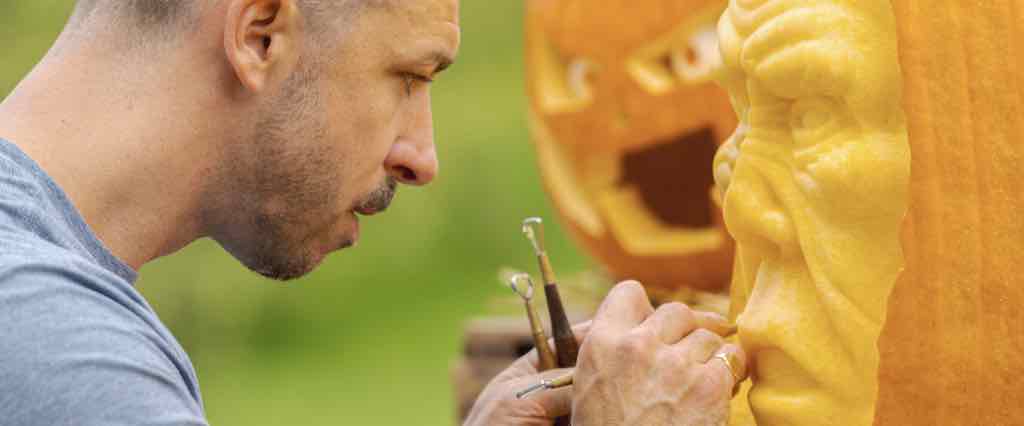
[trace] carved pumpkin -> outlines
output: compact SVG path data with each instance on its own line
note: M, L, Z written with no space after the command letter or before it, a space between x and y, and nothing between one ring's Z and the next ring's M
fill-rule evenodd
M531 128L545 185L558 211L578 241L617 278L637 279L653 289L670 290L680 288L715 290L727 284L731 266L732 247L711 194L713 183L710 162L719 143L736 124L727 96L711 79L720 62L715 33L717 18L725 6L725 0L613 0L598 2L578 0L527 0L527 51L526 52Z
M899 425L1024 424L1024 413L1017 402L1024 386L1018 367L1024 362L1023 314L1018 306L1024 296L1015 268L1024 245L1024 196L1022 101L1020 69L1024 59L1014 48L1024 1L825 0L796 2L780 0L732 0L719 25L724 66L722 82L732 95L742 124L715 157L715 178L724 193L724 219L737 242L737 260L732 290L732 310L739 326L739 338L755 364L748 401L758 425Z

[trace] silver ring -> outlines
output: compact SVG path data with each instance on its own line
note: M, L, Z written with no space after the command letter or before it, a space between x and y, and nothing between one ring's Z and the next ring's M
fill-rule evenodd
M732 358L730 353L723 352L714 355L712 359L718 359L722 361L727 368L734 379L734 384L739 384L743 379L736 371Z

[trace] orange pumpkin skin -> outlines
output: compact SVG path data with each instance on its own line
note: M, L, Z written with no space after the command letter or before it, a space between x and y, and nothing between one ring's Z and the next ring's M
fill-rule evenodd
M1024 48L1020 47L1024 36L1024 0L971 2L948 0L893 0L900 40L900 59L904 80L904 101L912 156L909 212L902 237L906 266L890 297L885 325L880 340L880 383L875 425L1023 425L1024 366L1024 287L1019 268L1024 247L1024 119Z
M545 186L565 225L586 250L617 279L638 279L651 289L673 291L679 289L719 290L727 285L731 270L733 245L722 225L721 212L711 197L713 182L710 162L719 143L735 128L736 119L726 94L711 79L718 55L714 29L725 0L612 0L599 3L579 0L527 0L526 47L527 83L530 96L530 122Z

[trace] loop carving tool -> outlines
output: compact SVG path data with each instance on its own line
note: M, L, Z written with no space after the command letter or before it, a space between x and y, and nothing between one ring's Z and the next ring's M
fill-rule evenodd
M533 217L523 221L522 230L532 245L538 260L545 291L555 345L558 367L563 368L575 367L579 349L578 343L572 331L558 288L554 272L551 266L550 260L544 248L543 220L539 218Z
M516 273L509 278L509 285L514 292L523 300L529 321L534 344L538 352L538 367L539 371L544 371L553 369L557 367L557 360L555 355L547 342L548 339L543 328L543 325L532 302L534 293L534 284L528 273Z

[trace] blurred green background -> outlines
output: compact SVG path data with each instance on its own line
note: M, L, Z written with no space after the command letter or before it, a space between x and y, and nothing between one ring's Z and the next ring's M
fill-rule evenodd
M360 247L333 256L316 272L303 280L285 285L264 280L243 268L211 241L199 241L182 252L149 265L141 270L141 289L190 354L198 371L209 419L214 425L451 425L455 423L449 368L459 351L463 321L486 312L489 300L509 294L496 278L499 267L514 266L534 271L534 260L517 226L523 217L534 215L555 219L540 184L526 130L522 54L522 1L464 1L462 5L463 45L457 65L433 87L437 141L442 168L439 178L428 188L403 189L389 213L364 221ZM45 52L65 22L73 0L6 0L0 19L0 39L5 41L0 57L0 94L5 96ZM583 269L588 265L553 219L549 221L548 244L560 273Z

